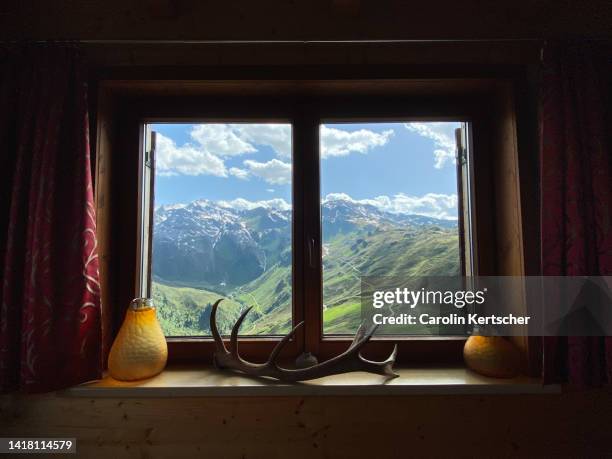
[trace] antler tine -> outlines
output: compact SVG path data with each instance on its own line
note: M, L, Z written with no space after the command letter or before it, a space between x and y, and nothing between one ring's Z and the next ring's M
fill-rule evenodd
M368 372L369 371L375 372L386 375L392 378L399 377L399 375L393 371L393 366L395 362L398 350L398 346L399 345L395 344L393 350L387 359L383 361L372 361L363 357L359 352L358 356L359 360L369 368Z
M298 329L302 327L304 323L303 321L295 326L290 332L283 337L279 343L275 346L270 355L267 361L268 364L272 365L276 365L276 360L278 356L289 340L294 336Z
M252 308L252 306L249 306L243 311L238 319L234 325L231 332L230 341L231 345L230 347L232 356L239 359L238 348L238 333L241 326L246 316Z
M399 345L395 344L392 352L388 358L385 362L394 363L396 359L398 351L398 346Z
M357 348L357 356L359 360L369 368L367 371L383 374L392 378L399 377L399 375L392 370L397 356L398 346L396 343L391 353L387 359L383 361L374 361L364 358L361 354L361 349L371 338L375 333L378 328L378 325L371 327L368 332L364 334L362 341L355 344L353 351Z
M366 332L366 322L362 321L348 349L351 349L362 339Z
M368 330L369 331L365 333L365 340L369 340L375 333L380 325L376 324Z
M352 354L359 353L362 347L367 344L376 331L379 325L375 325L366 331L365 324L364 322L358 330L355 337L353 341L345 353Z
M218 330L216 320L216 315L218 306L223 299L218 299L213 305L211 310L210 321L210 328L215 344L217 352L223 352L228 353L222 338Z

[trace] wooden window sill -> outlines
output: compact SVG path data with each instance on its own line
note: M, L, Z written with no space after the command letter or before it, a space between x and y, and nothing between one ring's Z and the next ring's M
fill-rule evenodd
M481 376L464 368L396 368L401 377L388 380L381 376L357 372L331 376L301 383L287 384L268 379L255 378L226 371L217 370L210 367L172 366L154 378L136 382L119 382L108 376L102 380L77 386L62 392L63 395L81 397L127 397L131 398L148 397L187 397L242 396L262 397L275 396L384 396L434 394L502 394L561 393L561 388L557 385L543 386L537 378L520 377L512 379L497 379Z

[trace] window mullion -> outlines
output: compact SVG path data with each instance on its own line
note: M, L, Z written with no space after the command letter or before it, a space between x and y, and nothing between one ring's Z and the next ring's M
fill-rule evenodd
M303 259L305 291L304 289L305 351L317 355L319 351L320 342L322 331L322 280L321 247L320 187L319 152L319 121L313 110L308 109L304 112L301 126L303 138L303 184L302 193L304 205L303 246L305 255Z
M292 328L305 320L305 292L306 288L305 269L305 237L304 192L306 176L305 131L303 117L295 115L292 125L292 182L293 186L292 197L293 214L292 219L292 273L293 291L292 304L293 309L292 316ZM296 349L298 354L304 352L305 336L305 326L302 326L295 335Z

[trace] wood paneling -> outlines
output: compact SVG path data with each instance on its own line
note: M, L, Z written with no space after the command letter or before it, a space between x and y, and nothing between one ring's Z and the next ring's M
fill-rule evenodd
M90 64L99 67L157 67L155 74L149 74L148 78L177 78L175 74L164 74L164 67L202 67L206 70L198 78L210 78L208 73L215 72L215 67L266 66L270 67L312 66L315 71L317 66L333 67L350 65L355 67L367 65L403 65L436 67L442 64L452 64L467 74L474 71L474 66L497 65L514 65L539 62L541 39L527 41L475 42L448 43L444 42L362 43L258 43L254 44L152 43L83 43ZM270 68L265 78L277 78L277 69ZM408 74L399 77L413 77Z
M203 80L187 79L183 80L135 79L107 79L100 81L100 86L114 94L133 97L216 97L231 97L235 99L252 96L267 97L318 97L323 99L327 97L341 97L368 96L374 99L380 97L407 97L434 98L466 96L482 97L482 94L497 88L497 81L492 78L463 78L455 76L444 78L440 75L446 72L438 73L437 78L393 78L396 76L409 73L409 68L395 66L377 70L379 78L374 78L370 69L361 66L339 69L319 69L316 73L306 67L291 71L279 69L274 79L256 79L266 73L266 69L262 67L246 69L218 68ZM176 74L184 73L180 68L175 68ZM307 79L308 74L319 79ZM369 72L371 79L364 78ZM430 104L435 101L427 100Z
M610 455L609 428L612 418L611 394L602 391L542 396L448 396L293 398L219 398L132 400L70 398L54 395L25 398L5 396L1 400L0 432L5 436L77 436L80 457L168 457L293 458L310 457L387 457L467 455L529 457L600 456ZM336 1L282 2L241 0L229 2L150 0L112 0L63 3L25 0L0 7L1 39L221 39L274 40L496 38L543 38L577 36L611 36L612 3L601 0L585 2L524 1L478 2L390 2ZM535 64L539 57L539 44L532 42L460 44L368 44L170 45L140 45L125 43L87 46L89 62L98 67L119 66L125 67L168 66L156 70L159 79L177 77L177 66L205 66L196 78L207 78L216 65L250 66L254 65L309 66L364 65L376 70L380 64L409 64L419 69L405 69L403 77L424 76L422 65L429 65L431 75L439 63L456 65L455 70L471 76L479 65ZM98 196L99 225L121 233L119 224L104 216L104 201ZM131 265L114 274L129 286ZM101 246L101 267L104 272L108 247ZM131 180L133 170L114 180Z
M380 2L357 0L312 0L308 1L238 0L219 2L204 2L195 0L93 0L74 2L52 2L41 0L22 0L5 5L3 13L6 23L0 29L0 37L59 39L73 38L106 39L154 39L275 40L440 39L508 38L574 36L611 36L610 23L612 8L608 0L561 2L550 0L501 0L493 2L440 0L416 3L399 0Z
M17 436L76 437L79 457L102 458L246 458L287 459L329 457L340 458L471 457L602 457L610 454L609 426L612 421L612 394L600 391L557 395L355 397L192 398L130 399L100 399L72 398L53 394L26 398L6 396L0 399L1 412L0 429L3 437Z

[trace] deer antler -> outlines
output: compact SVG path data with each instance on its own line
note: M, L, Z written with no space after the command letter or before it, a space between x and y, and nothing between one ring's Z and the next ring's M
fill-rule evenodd
M223 300L218 299L212 307L210 318L210 329L215 342L214 363L216 367L237 370L249 375L271 377L288 382L293 382L309 380L331 375L355 371L363 371L383 375L392 378L400 376L392 371L397 353L397 344L387 359L381 362L368 360L361 356L360 351L374 334L376 326L367 331L365 325L361 324L349 348L344 352L326 361L307 368L291 369L279 367L277 361L279 354L303 323L297 324L275 347L266 362L259 364L246 361L240 357L238 349L238 334L240 327L251 307L244 310L232 328L230 339L230 350L228 351L217 328L216 315L219 303Z

